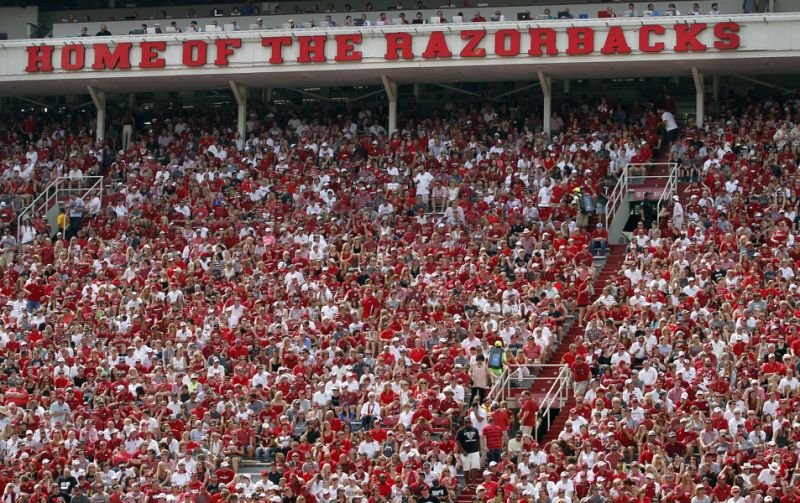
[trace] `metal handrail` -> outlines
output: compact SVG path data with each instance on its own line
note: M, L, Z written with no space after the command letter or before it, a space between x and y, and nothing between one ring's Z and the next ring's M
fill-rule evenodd
M660 225L660 218L661 208L666 196L667 203L677 191L678 175L677 163L666 163L670 165L670 169L666 187L662 192L656 207L657 220L657 224Z
M487 394L487 399L493 402L498 402L504 400L506 386L509 385L510 374L509 365L505 365L501 374L496 380Z
M628 191L628 171L626 166L622 171L622 173L617 183L611 193L606 203L605 212L605 228L609 229L618 209L621 206L623 197L627 197Z
M518 370L524 367L531 369L542 369L550 367L558 367L563 371L564 364L525 363L527 364L514 364L505 366L502 373L496 380L487 395L487 399L498 402L502 401L511 396L512 383L518 378L515 377ZM552 380L552 377L543 377L532 375L521 379L525 381Z
M665 197L671 198L677 189L678 178L677 173L677 163L671 162L665 163L630 163L626 165L606 204L605 225L608 230L622 202L623 198L627 197L629 189L629 178L628 169L633 166L644 166L648 167L661 166L669 166L669 173L666 175L645 175L633 177L638 181L654 179L668 179L665 188L662 192L657 205L657 210L659 213Z
M43 211L49 211L62 195L66 194L77 193L82 200L88 195L99 190L102 196L103 184L103 176L83 176L78 179L62 176L55 179L27 206L17 215L17 241L20 242L22 222L30 213L39 214ZM72 187L73 183L85 184L91 182L89 186Z
M540 405L540 417L544 417L547 423L547 429L549 430L551 423L550 409L553 408L561 409L569 398L571 378L572 380L571 371L568 365L563 364L558 375L554 380L550 388L543 399ZM537 420L536 426L537 430L540 425Z
M511 384L518 369L523 367L536 368L559 367L560 371L555 378L534 376L524 378L531 381L542 380L549 380L553 381L539 405L539 413L534 431L538 431L542 421L546 421L546 427L548 431L552 424L550 409L562 409L570 397L572 377L569 365L565 364L536 364L506 365L487 395L487 398L493 402L501 402L511 395Z

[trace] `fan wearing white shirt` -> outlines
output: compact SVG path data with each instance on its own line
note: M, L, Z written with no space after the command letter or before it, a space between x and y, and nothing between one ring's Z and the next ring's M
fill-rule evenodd
M651 366L649 360L645 360L643 363L643 366L638 373L638 379L642 387L651 386L654 384L658 377L658 372L655 368Z

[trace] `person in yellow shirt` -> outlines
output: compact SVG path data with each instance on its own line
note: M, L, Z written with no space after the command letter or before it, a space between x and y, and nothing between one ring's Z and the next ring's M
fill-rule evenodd
M66 230L69 226L70 221L69 216L65 211L66 210L62 207L59 208L59 213L57 217L57 232L61 232L64 237Z

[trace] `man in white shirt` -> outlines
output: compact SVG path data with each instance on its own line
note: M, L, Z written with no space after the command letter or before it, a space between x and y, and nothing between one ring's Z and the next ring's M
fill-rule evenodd
M368 401L363 404L361 408L361 424L364 429L371 429L374 421L381 418L381 406L376 401L376 397L375 393L369 393L368 397Z
M560 480L555 484L556 492L559 493L563 491L565 497L571 500L574 494L575 487L573 482L569 478L569 473L565 471L560 473Z
M211 358L212 365L208 369L207 373L207 377L209 380L213 379L217 377L225 377L225 369L219 363L219 359L215 357Z
M654 384L658 377L658 373L656 369L650 365L649 360L644 360L642 369L638 372L638 379L642 387L651 386Z
M661 120L663 124L664 128L666 132L666 137L669 142L673 142L677 139L678 131L678 125L673 114L666 110L661 110Z
M429 202L430 186L434 178L432 174L424 168L420 168L413 180L416 186L416 195L420 197L427 207Z
M547 177L544 181L544 184L540 189L538 193L538 206L543 207L547 207L551 205L552 199L552 188L550 185L550 179Z
M178 487L182 487L187 486L191 479L191 475L186 469L185 461L181 460L178 464L178 469L172 474L171 481L172 485Z

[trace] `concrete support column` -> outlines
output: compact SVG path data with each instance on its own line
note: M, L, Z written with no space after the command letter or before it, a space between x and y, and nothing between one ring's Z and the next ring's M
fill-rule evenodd
M132 112L134 108L135 102L135 93L129 93L128 96L128 110Z
M105 135L106 109L106 97L105 92L89 85L87 89L96 108L96 142L103 142Z
M547 77L542 71L538 71L538 75L544 99L543 112L543 130L549 137L551 132L551 86L552 82L550 77Z
M571 81L570 79L566 79L565 81L564 79L564 94L570 94L571 92Z
M271 88L264 88L263 91L262 95L262 99L265 104L270 104L273 100L273 89Z
M421 91L421 84L414 84L413 87L413 94L416 101L419 102L420 95Z
M381 76L382 80L389 102L389 106L388 129L387 127L388 136L391 136L397 128L397 83L385 76Z
M237 104L237 131L240 137L244 142L247 138L246 128L247 112L247 88L231 80L229 83Z
M704 76L696 67L692 67L692 73L694 81L696 93L696 125L698 128L702 128L704 123Z

